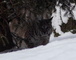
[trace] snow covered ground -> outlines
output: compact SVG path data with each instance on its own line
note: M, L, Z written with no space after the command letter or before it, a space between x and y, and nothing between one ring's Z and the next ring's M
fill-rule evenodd
M44 45L30 49L26 49L14 52L7 53L1 54L0 55L0 60L76 60L76 34L73 34L69 32L67 33L66 33L61 36L54 38L52 33L52 36L51 34L50 41L47 45L43 46Z

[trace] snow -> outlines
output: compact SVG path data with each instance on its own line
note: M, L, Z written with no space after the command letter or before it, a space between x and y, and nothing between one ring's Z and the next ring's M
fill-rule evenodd
M56 32L62 35L64 33L61 31L60 25L62 25L62 22L67 23L68 22L68 16L64 16L66 12L66 11L62 10L60 7L60 6L56 6L55 8L56 8L56 12L53 13L52 15L53 16L53 19L52 19L52 25L54 29L56 30ZM60 13L60 11L62 12ZM60 16L61 16L61 19ZM62 20L61 20L62 19Z
M53 18L52 21L52 25L55 30L56 28L56 32L60 34L64 34L63 33L61 30L60 26L58 26L62 24L62 21L60 19L60 9L59 11L60 7L58 6L55 7L57 11L52 14Z
M0 54L0 60L18 60L16 59L21 60L76 60L76 34L73 34L69 32L67 33L66 33L61 36L57 37L53 37L53 33L50 37L50 39L51 39L49 43L48 44L43 46L43 45L30 49L26 49L18 51L6 53Z

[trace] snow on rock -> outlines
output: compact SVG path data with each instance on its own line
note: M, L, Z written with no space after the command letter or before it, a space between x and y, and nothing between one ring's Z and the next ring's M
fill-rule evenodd
M69 32L64 34L61 36L54 38L51 37L54 37L52 36L49 38L51 39L52 38L52 41L51 41L46 45L42 46L44 45L30 49L26 49L14 52L8 53L0 54L0 60L76 60L76 34L73 34Z
M67 15L69 16L65 16L66 11L62 9L61 10L61 16L63 23L67 24L66 23L68 22L68 18L71 16Z
M53 16L52 23L53 28L55 29L57 33L62 34L64 33L61 31L60 25L62 25L62 22L67 23L68 21L68 17L70 16L64 16L66 12L65 10L64 12L64 10L59 7L61 6L56 6L55 9L56 7L56 12L55 12L51 15Z
M52 17L53 17L52 21L52 25L53 27L56 31L57 34L58 32L61 36L63 33L61 30L60 24L61 26L62 24L62 22L66 24L68 21L69 17L71 17L68 12L67 16L66 14L65 16L66 11L59 7L62 5L58 6L55 6L56 10L56 12L52 13ZM72 13L73 12L75 20L76 20L76 16L75 18L76 14L76 8L75 4L73 3L71 3L71 5L70 9L72 10L73 9ZM74 10L73 8L75 6Z

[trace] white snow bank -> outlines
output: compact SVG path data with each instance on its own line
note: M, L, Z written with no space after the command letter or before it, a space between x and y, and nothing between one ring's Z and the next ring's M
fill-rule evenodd
M40 46L35 48L29 49L25 49L20 51L9 53L4 54L0 54L0 60L76 60L76 34L72 34L70 32L66 33L61 36L56 38L52 38L54 36L52 36L51 35L52 41L50 39L51 42L44 46Z

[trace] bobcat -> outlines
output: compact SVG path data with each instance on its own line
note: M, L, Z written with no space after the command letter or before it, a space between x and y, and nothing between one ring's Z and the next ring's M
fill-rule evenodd
M52 18L50 19L45 19L41 20L33 21L31 26L29 27L27 28L29 28L28 35L29 35L27 39L25 41L28 47L30 48L35 47L41 45L46 45L49 41L50 35L52 32L52 27L51 22ZM26 33L25 34L26 36Z
M16 45L18 45L19 48L26 48L27 47L27 48L32 48L40 45L46 45L49 42L49 37L50 37L50 35L52 33L52 25L51 25L51 20L52 20L52 18L49 19L43 19L43 20L33 20L33 21L29 21L29 20L23 24L25 24L24 27L18 27L17 30L15 32L13 31L14 33L16 33L16 35L18 37L18 39L16 39L16 41L15 41ZM23 38L23 40L22 39L19 39L19 37ZM23 42L25 42L23 43ZM25 43L25 44L24 44ZM27 45L27 46L26 46Z

